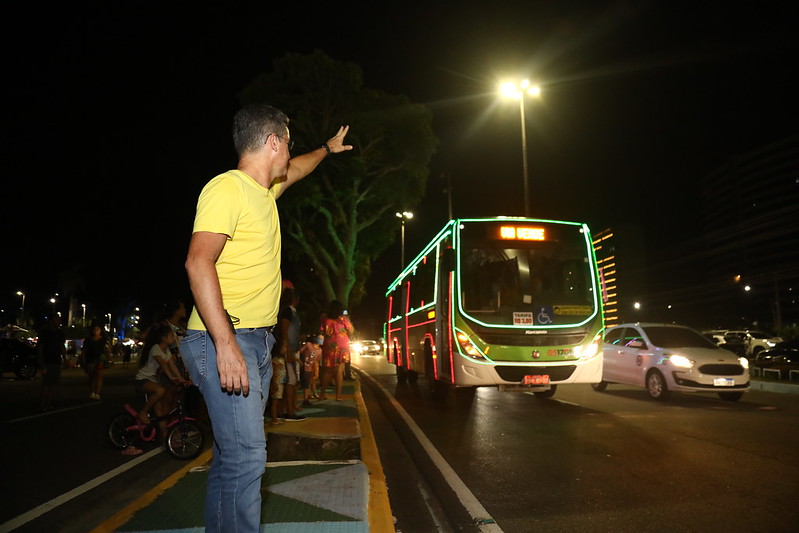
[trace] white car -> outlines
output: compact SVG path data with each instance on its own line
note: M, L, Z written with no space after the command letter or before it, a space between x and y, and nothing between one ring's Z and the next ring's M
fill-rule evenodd
M747 355L756 357L762 350L770 350L783 341L782 337L773 336L761 331L747 330L745 339L747 348Z
M381 355L383 351L382 345L376 341L372 340L361 340L363 341L351 343L351 347L354 351L360 355L365 356L374 356Z
M670 324L630 323L609 327L605 333L602 382L592 385L595 390L602 391L610 384L616 383L645 387L652 398L663 401L671 391L692 392L716 392L723 400L738 401L749 388L749 364L747 360L717 346L705 336L691 328Z

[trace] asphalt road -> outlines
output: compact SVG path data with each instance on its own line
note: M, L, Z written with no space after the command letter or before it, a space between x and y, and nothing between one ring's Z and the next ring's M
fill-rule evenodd
M56 531L63 533L88 531L184 466L184 462L172 458L153 444L144 448L150 455L135 462L108 444L105 432L110 419L122 410L124 403L139 401L133 390L135 364L126 369L116 365L106 371L101 401L90 400L86 377L80 369L65 369L53 403L54 410L41 413L37 411L40 380L24 381L13 379L11 374L4 374L0 384L0 429L0 532L16 527L13 531L24 532Z
M799 395L751 391L738 403L724 402L714 395L673 394L668 402L653 402L644 390L613 385L600 394L587 385L561 386L552 400L542 400L528 394L503 392L488 388L434 396L427 393L423 378L416 386L397 385L392 370L378 359L365 358L358 365L381 384L400 405L504 532L561 531L660 531L791 532L799 530L799 509L795 503L799 480ZM418 448L412 455L445 509L454 514L449 523L454 530L469 530L462 513L439 492L441 485L434 466ZM391 473L392 453L382 455L393 509L398 499ZM397 444L383 441L378 433L378 447L383 451Z
M616 385L599 394L586 385L562 386L552 400L541 400L525 393L506 393L487 388L433 396L426 392L424 378L415 386L398 386L392 368L376 356L354 361L381 385L363 389L383 462L398 532L469 531L476 529L434 464L390 405L396 402L502 531L660 531L791 532L799 530L799 509L794 504L799 482L799 395L751 391L738 403L725 402L712 395L673 395L668 402L655 402L642 390ZM123 471L132 461L107 445L105 425L125 402L137 399L132 389L133 369L114 367L108 371L102 402L90 401L84 375L79 369L65 371L54 411L36 412L39 381L22 382L5 375L0 384L0 531L8 530L9 521L25 518L16 531L86 532L184 465L159 452Z

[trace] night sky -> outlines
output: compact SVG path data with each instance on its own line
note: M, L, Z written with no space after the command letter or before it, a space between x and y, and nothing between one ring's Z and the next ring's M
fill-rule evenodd
M101 315L128 301L160 301L188 294L183 266L198 192L208 179L236 165L229 132L239 90L282 55L322 50L335 59L360 64L366 85L431 107L440 147L431 164L428 193L406 227L407 253L410 258L447 221L446 175L452 180L454 216L522 214L522 161L518 103L497 98L499 80L527 77L543 86L542 99L527 105L532 215L587 222L595 231L613 225L638 224L658 249L676 246L696 237L699 180L731 158L797 133L796 34L789 3L759 2L713 9L686 2L569 2L421 3L326 3L322 6L289 2L76 2L50 7L30 3L5 17L0 172L2 179L3 274L0 283L0 305L11 322L19 305L18 289L28 293L26 305L37 318L47 312L63 272L77 269L86 278L81 298ZM376 264L367 305L378 300L399 264L399 238Z

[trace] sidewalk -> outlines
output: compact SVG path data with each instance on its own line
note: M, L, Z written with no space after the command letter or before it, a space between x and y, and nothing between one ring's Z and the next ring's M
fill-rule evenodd
M267 420L268 458L266 473L262 482L262 533L327 533L394 532L385 479L357 377L355 381L345 381L343 403L332 399L316 402L300 411L307 419L270 427ZM198 458L95 529L93 533L112 532L199 532L204 530L203 511L207 473L212 453L210 448Z

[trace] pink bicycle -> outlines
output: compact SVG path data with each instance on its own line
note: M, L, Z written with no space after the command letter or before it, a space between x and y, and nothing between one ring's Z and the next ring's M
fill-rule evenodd
M142 423L138 418L138 412L129 404L125 404L125 412L114 417L109 424L107 434L112 445L119 449L125 449L133 445L137 442L152 442L158 437L158 421L167 420L167 434L165 442L165 447L169 454L177 459L186 460L192 459L198 456L203 448L205 440L204 435L196 419L185 415L182 401L179 397L176 407L164 416L151 418L148 424Z

